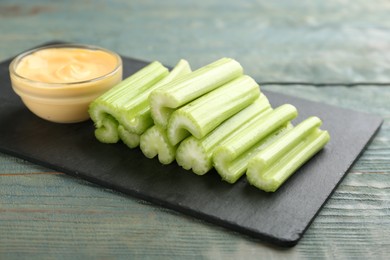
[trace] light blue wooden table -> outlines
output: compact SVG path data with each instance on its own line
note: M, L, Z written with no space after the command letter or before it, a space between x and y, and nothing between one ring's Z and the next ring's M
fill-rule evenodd
M375 138L350 171L309 228L297 246L287 249L276 248L260 241L130 197L4 154L0 154L0 259L189 259L312 259L316 258L341 259L385 259L390 253L390 23L390 4L387 0L367 1L362 0L296 1L226 1L218 0L200 1L158 0L134 1L117 0L109 1L55 1L1 0L0 5L0 61L31 47L52 40L59 40L98 45L114 50L126 56L173 65L181 58L185 58L196 68L223 56L232 57L240 61L247 73L263 84L262 88L339 106L376 114L384 117L384 124ZM286 86L285 82L301 83Z

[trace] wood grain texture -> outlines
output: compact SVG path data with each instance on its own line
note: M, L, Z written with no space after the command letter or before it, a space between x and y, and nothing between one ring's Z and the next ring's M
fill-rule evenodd
M123 195L6 155L0 154L0 259L145 259L314 259L386 259L390 252L390 108L389 104L390 88L382 86L330 87L292 86L274 85L263 88L327 103L381 115L385 120L377 136L354 166L315 220L296 247L289 249L276 248L259 241ZM222 56L236 57L257 81L371 82L389 82L390 73L389 4L386 0L370 1L237 1L229 3L220 0L204 1L133 1L79 1L58 3L51 1L0 1L0 60L5 59L35 45L55 39L100 45L130 56L148 60L158 60L173 65L180 58L185 57L196 67Z
M361 81L390 82L390 52L389 18L390 3L386 0L367 1L363 0L297 1L282 0L278 1L261 1L253 0L228 2L219 0L198 1L156 0L134 1L119 0L107 1L100 0L55 2L51 1L3 0L0 4L1 60L28 48L55 39L97 44L114 50L126 56L149 60L158 60L168 64L175 64L180 58L187 57L193 66L197 67L223 56L227 56L239 59L249 74L259 81L305 81L328 82Z

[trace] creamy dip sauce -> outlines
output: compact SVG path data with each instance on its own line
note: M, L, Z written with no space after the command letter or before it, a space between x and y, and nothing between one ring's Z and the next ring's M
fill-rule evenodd
M86 81L101 77L115 70L118 65L118 60L114 55L100 50L92 50L77 48L52 48L48 49L39 50L23 58L16 67L16 73L20 76L35 81L47 83L69 83Z

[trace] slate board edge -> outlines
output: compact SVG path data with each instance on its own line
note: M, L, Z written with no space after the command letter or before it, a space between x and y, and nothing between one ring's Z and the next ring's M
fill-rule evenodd
M364 151L366 147L370 144L379 130L383 120L379 119L381 123L371 137L367 142L362 150L343 175L328 197L319 208L306 227L298 236L296 239L290 240L284 240L280 238L262 234L254 230L237 226L228 222L221 222L216 218L193 210L187 207L179 207L166 201L157 199L152 196L147 196L136 191L118 186L91 176L82 172L77 173L64 167L57 166L45 161L42 161L21 153L6 149L0 147L0 152L10 155L53 170L64 173L70 176L77 177L97 185L114 190L133 197L139 199L182 213L188 216L203 220L207 222L227 229L233 231L253 237L261 240L272 245L276 245L282 247L292 247L296 245L303 236L306 231L337 188Z
M226 222L220 222L217 218L204 214L198 212L187 207L178 207L175 205L166 201L157 199L152 196L147 196L134 190L128 189L93 177L82 172L76 173L72 170L66 168L51 164L48 162L37 159L17 152L0 147L0 152L19 158L32 163L38 165L66 174L70 176L82 179L94 184L117 191L129 196L149 202L155 205L170 209L184 214L188 216L196 218L221 227L225 228L229 231L233 231L247 235L251 238L256 238L261 240L264 242L283 247L290 247L295 246L301 237L301 235L295 240L284 240L276 237L264 235L250 229L239 227L233 224Z
M361 156L365 151L367 147L374 139L376 135L380 129L383 123L383 119L379 117L377 117L378 122L378 126L366 143L363 148L355 159L350 165L343 175L342 176L337 184L336 184L331 192L327 198L319 208L318 210L306 227L302 232L299 237L296 241L290 241L292 242L296 242L290 246L295 246L302 238L307 230L309 228L324 206L332 196L338 187L355 164Z

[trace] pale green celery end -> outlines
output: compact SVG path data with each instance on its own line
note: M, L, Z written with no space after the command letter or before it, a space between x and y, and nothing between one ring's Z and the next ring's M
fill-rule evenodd
M164 164L168 164L172 163L175 159L176 151L177 147L170 144L168 140L164 129L154 125L142 134L140 138L140 148L144 155L148 158L153 158L157 155L160 163Z
M261 140L253 146L248 150L233 160L226 160L225 162L221 162L215 167L217 171L220 175L224 181L226 181L230 183L234 183L245 174L248 166L248 162L260 151L266 148L274 142L278 140L288 132L292 127L291 123L287 123L287 125L281 127L270 134L266 137Z
M95 129L95 136L100 142L105 143L115 143L119 141L119 137L117 129L118 125L118 122L112 116L108 115L102 120L102 123L100 128Z
M151 117L150 111L149 107L145 107L142 111L138 111L138 113L132 117L128 117L129 114L125 112L120 113L118 116L118 120L123 126L126 130L135 133L139 135L145 132L149 127L153 126L154 123L152 118Z
M170 142L174 145L178 144L181 141L187 137L191 135L191 133L198 132L200 131L199 127L196 122L192 118L185 114L182 110L178 109L172 113L172 115L169 120L167 128L167 135Z
M218 88L180 108L173 113L168 123L168 132L169 140L175 144L182 140L190 134L198 138L202 138L216 128L223 122L251 104L260 95L260 91L256 82L248 76L242 76Z
M140 141L140 137L138 134L127 131L123 126L119 125L118 127L118 131L119 137L125 145L126 145L130 148L135 148L139 146Z
M192 170L195 174L199 175L203 175L209 171L212 167L212 163L211 158L207 155L202 146L201 142L192 136L190 136L181 142L178 147L176 155L176 160L178 164L187 170Z
M168 97L158 93L154 90L149 97L149 101L151 108L151 113L155 124L160 126L164 128L167 128L168 122L172 114L176 109L172 108L169 107L169 101L170 101Z
M296 147L283 157L281 161L268 168L261 170L258 168L256 157L253 158L248 165L247 178L249 183L254 186L267 192L275 192L293 173L317 153L326 145L330 138L328 131L323 131L319 129L316 129L308 136Z
M152 116L156 124L159 124L165 127L172 111L172 109L180 107L197 98L230 81L237 77L242 75L243 70L240 64L232 59L224 58L181 77L152 92L150 98L150 102L152 109Z
M117 109L112 106L105 104L104 104L101 102L97 102L93 101L90 105L88 111L90 116L96 127L96 128L100 128L101 127L103 123L102 122L107 115L110 115Z
M155 124L161 127L166 128L167 126L167 119L165 118L169 118L171 114L169 111L165 112L165 110L170 110L168 109L160 108L158 101L160 99L155 100L154 96L155 96L154 92L152 91L149 96L148 98L148 102L151 112L151 116ZM163 79L159 84L158 88L162 88L163 87L167 84L174 80L184 76L192 72L189 64L186 60L182 59L181 59L168 75L168 76ZM162 113L164 115L159 115ZM162 119L159 118L164 118Z
M259 97L250 105L246 108L242 110L224 122L210 133L200 140L204 149L209 153L209 157L216 146L221 145L223 141L224 141L238 129L249 121L257 115L263 113L266 109L270 109L271 107L267 98L262 92Z

